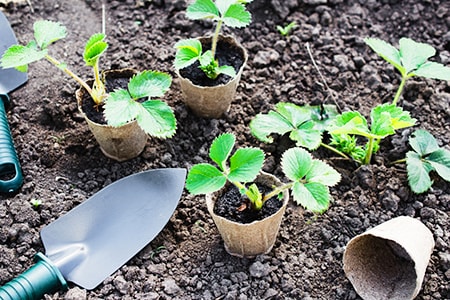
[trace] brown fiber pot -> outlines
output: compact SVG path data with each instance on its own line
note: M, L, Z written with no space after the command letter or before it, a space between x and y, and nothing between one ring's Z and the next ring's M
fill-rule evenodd
M247 51L233 37L219 35L219 43L228 43L244 56L244 61L234 78L224 85L210 86L201 86L193 84L189 79L181 76L178 70L176 70L177 75L180 80L180 84L184 102L197 116L207 118L220 118L225 112L229 110L232 101L234 100L238 84L244 68L248 59ZM203 43L210 41L213 37L203 37L198 39Z
M87 122L90 129L98 143L104 155L119 162L128 160L137 157L144 149L149 136L140 128L136 121L133 121L119 127L114 127L107 125L97 123L89 119L82 109L82 105L83 98L87 92L84 88L81 88L76 91L76 95L78 107L79 110ZM104 77L106 81L110 78L129 78L137 72L132 69L123 69L121 70L113 70L104 72ZM87 83L92 85L92 82Z
M223 193L223 189L217 192L206 195L206 202L208 210L211 215L222 238L227 252L233 256L250 258L262 254L266 254L270 252L276 240L285 210L289 200L289 195L287 191L284 193L283 202L283 206L274 214L262 220L255 221L247 224L238 223L217 215L213 211L216 199ZM278 186L282 184L277 178L270 174L262 172L257 178L255 182L261 185L273 186L274 185Z
M420 291L427 266L434 248L434 241L432 232L419 220L408 216L400 216L383 223L351 239L346 248L343 259L344 269L346 275L361 298L365 300L413 300Z

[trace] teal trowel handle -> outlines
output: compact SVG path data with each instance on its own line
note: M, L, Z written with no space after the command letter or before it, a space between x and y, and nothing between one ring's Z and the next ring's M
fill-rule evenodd
M9 97L5 94L0 94L0 165L0 192L7 193L15 192L23 183L23 177L18 158L11 135L6 113L6 107L9 102Z
M48 293L55 292L62 289L67 289L67 284L61 273L43 253L37 253L35 257L36 264L19 276L6 284L0 288L0 299L5 300L38 300Z

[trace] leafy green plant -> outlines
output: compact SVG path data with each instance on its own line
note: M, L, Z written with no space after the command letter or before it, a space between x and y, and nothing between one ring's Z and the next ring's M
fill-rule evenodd
M378 151L380 141L390 135L394 134L396 130L415 125L415 119L411 118L409 113L392 104L382 104L373 108L370 117L371 121L370 126L366 118L357 111L350 111L338 114L334 106L330 105L318 112L318 107L300 106L290 103L278 103L273 110L266 114L258 114L250 123L251 132L255 137L264 142L274 142L269 135L274 133L281 135L289 133L290 140L296 141L296 145L310 150L314 150L322 146L347 159L351 158L361 164L369 164L373 153ZM332 138L329 144L323 143L323 134L326 130ZM363 147L358 143L358 136L368 140Z
M289 36L291 32L297 25L298 24L294 21L293 21L288 24L284 26L278 25L277 24L276 28L281 35L285 37Z
M418 193L426 192L432 186L433 182L430 177L429 172L434 171L445 180L450 182L450 151L439 146L435 138L428 131L419 129L415 131L409 139L409 143L413 150L406 153L406 161L409 184L413 192Z
M14 45L6 50L0 61L0 65L4 68L15 68L23 72L27 72L29 64L40 60L45 59L63 71L77 81L89 94L93 100L97 109L103 105L105 118L110 126L120 126L130 121L135 120L147 134L163 138L174 136L176 128L176 120L172 109L162 101L150 99L154 97L161 97L169 88L171 84L171 78L168 74L156 71L144 71L131 79L128 85L128 90L121 89L109 94L106 91L99 67L99 60L108 47L105 34L99 33L93 34L86 43L83 55L84 63L93 69L94 79L91 87L77 75L70 71L67 65L49 54L49 46L55 42L66 37L68 31L61 23L44 20L34 22L34 39L26 45Z
M433 79L450 80L450 68L436 62L428 61L428 59L436 54L436 50L431 45L424 43L420 43L408 38L403 37L399 41L399 49L384 41L376 38L365 38L364 40L366 44L380 56L396 68L401 73L401 82L392 103L396 105L401 95L406 82L410 78L417 76Z
M203 51L201 42L196 39L188 39L179 41L174 45L177 50L175 57L174 66L178 70L189 66L199 60L200 65L199 68L210 78L214 80L221 74L225 74L232 77L236 77L236 72L232 66L219 66L219 62L216 58L216 52L219 34L221 30L222 25L226 25L230 27L239 28L245 27L249 25L251 21L251 15L246 9L245 5L253 0L197 0L187 7L186 16L190 19L194 20L205 19L211 19L216 22L216 26L212 40L211 50Z
M327 209L332 198L328 188L340 182L340 174L325 162L312 158L311 154L302 148L292 148L283 153L281 164L283 172L290 181L278 187L274 187L271 191L263 195L257 185L253 182L262 169L265 155L261 149L249 147L238 149L232 154L235 143L235 136L230 133L224 133L214 140L209 151L209 156L216 165L201 163L193 166L189 171L186 182L186 187L191 194L202 194L211 193L221 189L228 182L236 186L239 190L251 203L250 208L257 210L261 209L266 201L275 196L281 196L284 191L290 189L295 202L314 212L322 212Z

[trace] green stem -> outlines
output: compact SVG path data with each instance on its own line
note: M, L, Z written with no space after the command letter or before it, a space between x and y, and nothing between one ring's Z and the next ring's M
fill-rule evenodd
M221 20L219 20L216 27L214 35L212 41L211 50L213 58L215 58L216 50L217 48L218 38L221 28L223 21Z
M77 81L81 86L86 89L91 96L93 95L92 89L79 77L68 69L67 67L62 67L62 65L58 60L54 58L49 55L46 55L45 58L50 62L62 70L67 74Z
M320 146L327 148L327 149L332 151L346 159L350 160L350 158L344 153L329 145L324 143L321 143Z
M294 182L291 182L277 187L273 190L264 196L262 202L264 203L271 198L277 195L285 190L289 189L293 186Z
M402 79L400 84L393 101L392 104L396 105L401 95L404 88L406 82L409 77L405 74L402 74Z
M374 138L369 138L368 147L365 158L364 159L364 163L365 165L370 164L371 159L373 151L373 146Z
M394 161L390 163L391 165L403 163L406 163L406 158L402 158L404 159L401 159Z

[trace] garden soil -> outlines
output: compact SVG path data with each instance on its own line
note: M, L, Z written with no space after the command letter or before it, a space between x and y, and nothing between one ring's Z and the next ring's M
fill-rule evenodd
M7 282L31 266L35 252L44 251L39 235L42 228L87 199L102 188L128 175L149 169L174 167L189 168L196 163L208 161L208 148L214 138L224 132L235 132L239 146L260 146L268 153L264 170L283 178L278 164L282 152L292 145L277 137L272 145L261 144L251 135L248 124L257 113L266 113L278 102L309 103L337 103L342 111L356 109L368 118L372 106L392 100L399 83L399 74L364 44L363 37L377 37L396 45L402 36L433 45L438 51L433 60L450 65L450 2L443 0L358 0L256 0L248 7L254 16L251 25L244 29L224 29L224 33L233 34L249 51L249 60L230 111L222 119L201 119L192 114L182 101L178 82L172 65L175 53L174 44L181 39L213 33L211 22L186 20L185 11L188 2L183 0L126 0L105 2L106 32L110 46L101 61L102 69L132 67L140 70L151 69L169 72L174 78L171 89L164 98L174 110L178 121L178 130L173 138L165 140L150 138L143 153L135 159L120 163L104 157L77 108L75 97L76 82L44 60L30 66L28 83L11 94L12 105L8 112L8 119L24 175L24 184L15 195L0 195L0 284ZM269 254L250 259L235 258L226 253L223 243L207 211L204 197L183 193L179 205L164 230L139 253L95 289L87 291L69 283L69 290L44 296L52 299L360 299L344 274L342 259L346 244L352 237L396 216L412 216L422 221L433 233L436 245L426 272L423 287L417 299L450 299L450 184L435 176L432 190L420 195L413 194L408 185L405 164L390 164L404 157L408 149L408 138L417 127L429 130L447 150L450 140L450 88L447 82L413 77L408 83L400 103L417 121L415 128L402 130L383 142L371 165L360 167L336 158L332 153L322 149L313 152L314 157L326 160L343 174L341 182L330 190L335 200L323 215L315 215L290 202L275 245ZM25 1L1 1L0 8L7 16L20 42L25 43L31 39L33 21L47 19L62 22L68 29L68 38L55 44L51 52L85 80L93 76L82 60L83 46L90 35L102 30L102 1L62 0ZM298 24L289 37L282 37L275 27L293 21ZM326 88L309 55L307 45L330 88ZM42 201L37 209L29 201Z

